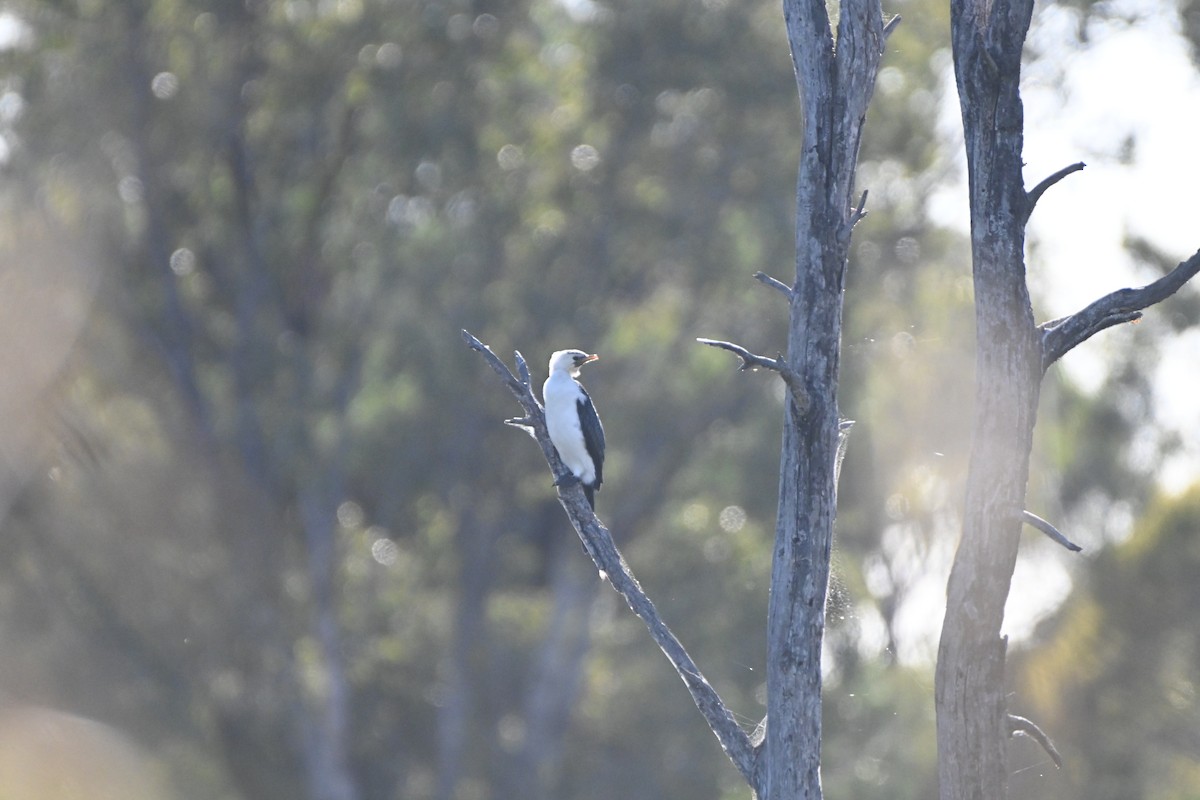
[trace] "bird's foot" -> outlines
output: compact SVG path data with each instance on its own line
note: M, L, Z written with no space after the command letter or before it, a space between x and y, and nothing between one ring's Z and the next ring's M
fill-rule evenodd
M559 476L553 485L557 487L568 487L581 483L580 478L576 476L572 473L568 472L561 476Z

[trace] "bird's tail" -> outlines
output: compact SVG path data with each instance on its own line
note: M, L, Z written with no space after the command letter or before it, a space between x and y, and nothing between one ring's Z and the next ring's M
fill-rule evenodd
M584 485L583 489L586 498L593 511L595 510L595 501L594 497L595 493L595 489L590 486Z

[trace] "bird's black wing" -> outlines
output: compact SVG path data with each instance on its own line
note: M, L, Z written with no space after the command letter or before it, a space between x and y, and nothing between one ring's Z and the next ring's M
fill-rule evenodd
M603 427L589 395L584 389L582 398L577 401L578 413L582 431L587 451L593 462L595 470L595 484L593 488L599 488L602 481L602 468L605 455L605 440Z

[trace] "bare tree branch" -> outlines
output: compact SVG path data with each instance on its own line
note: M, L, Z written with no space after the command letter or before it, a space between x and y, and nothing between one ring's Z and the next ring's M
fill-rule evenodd
M883 36L885 41L889 38L902 21L901 15L897 14L890 19L885 25L883 29Z
M696 341L703 344L732 352L739 356L740 362L739 370L743 371L760 368L776 371L782 374L788 367L782 358L771 358L755 354L740 345L725 341L697 337Z
M765 285L779 291L790 301L794 295L792 287L781 281L763 272L759 272L754 273L753 277Z
M741 360L739 370L748 370L762 368L778 372L788 388L802 413L808 409L811 402L808 390L781 354L774 359L752 353L742 346L726 341L697 338L696 342L735 353Z
M1044 370L1072 349L1097 333L1115 325L1140 319L1142 310L1162 301L1173 294L1200 271L1200 250L1167 274L1155 281L1139 288L1127 288L1112 292L1072 315L1041 325Z
M1069 175L1085 168L1086 164L1082 162L1077 162L1061 169L1044 179L1027 193L1027 198L1025 214L1026 219L1030 217L1036 204L1044 193L1051 187Z
M1058 769L1063 767L1063 759L1050 738L1034 723L1029 719L1008 713L1007 720L1010 735L1024 735L1035 740L1048 754Z
M522 354L518 351L514 351L514 359L517 367L521 382L527 387L531 387L531 377L528 365Z
M526 410L527 414L532 410L527 401L540 411L542 406L532 394L528 382L523 382L517 378L503 361L498 358L490 348L469 332L464 329L461 333L468 346L481 354L489 365L506 384ZM524 363L523 356L518 359L518 364ZM525 372L529 372L526 364ZM528 415L532 420L533 414Z
M1035 515L1025 509L1022 513L1022 521L1038 530L1063 547L1073 552L1079 552L1083 548L1072 542L1053 525L1039 516Z
M765 797L764 770L748 735L740 727L727 707L679 641L663 620L615 546L611 534L589 506L577 481L564 480L569 474L549 438L542 406L535 396L528 380L523 382L482 342L464 329L461 334L468 346L480 353L513 394L527 414L519 422L539 443L555 478L558 497L587 552L598 569L646 626L652 637L674 667L727 755L759 797ZM525 362L518 354L518 364ZM521 372L528 374L527 364Z

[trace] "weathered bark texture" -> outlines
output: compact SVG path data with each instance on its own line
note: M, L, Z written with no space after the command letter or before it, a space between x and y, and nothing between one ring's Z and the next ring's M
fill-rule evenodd
M836 45L824 0L785 0L784 12L803 112L804 132L797 191L796 278L790 292L790 325L786 362L780 371L789 387L781 453L779 499L768 616L766 795L771 800L820 799L821 715L821 655L830 552L835 511L835 471L839 432L837 393L845 274L851 230L863 211L851 201L861 132L886 36L879 0L848 0L841 4Z
M940 797L944 800L1003 800L1007 790L1007 741L1013 730L1037 727L1007 713L1004 676L1006 642L1000 632L1017 554L1041 378L1049 365L1099 330L1140 317L1142 309L1169 296L1200 269L1200 253L1148 287L1116 291L1072 316L1036 326L1027 289L1024 259L1024 228L1036 202L1053 184L1084 166L1080 163L1064 168L1026 192L1022 174L1023 112L1019 87L1022 48L1032 14L1033 0L952 0L953 51L968 164L972 250L978 343L975 417L961 540L951 572L936 673L936 691ZM1047 738L1043 745L1055 756Z
M1027 202L1022 173L1023 111L1018 89L1021 52L1032 10L1032 0L1001 1L961 0L952 3L952 39L968 164L977 336L976 407L961 543L951 573L936 675L940 794L942 798L1003 798L1007 779L1007 738L1004 672L1006 642L1000 635L1003 611L1015 565L1042 368L1040 343L1025 282L1024 241Z

